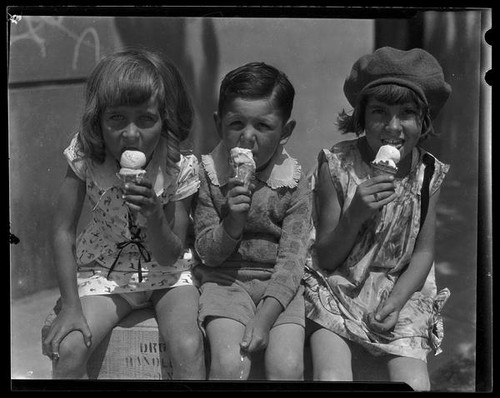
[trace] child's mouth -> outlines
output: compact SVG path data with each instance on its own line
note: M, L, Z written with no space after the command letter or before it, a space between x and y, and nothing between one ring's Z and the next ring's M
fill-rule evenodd
M403 148L404 141L397 139L399 140L387 139L382 139L381 141L382 145L389 145L393 146L399 150L402 146Z

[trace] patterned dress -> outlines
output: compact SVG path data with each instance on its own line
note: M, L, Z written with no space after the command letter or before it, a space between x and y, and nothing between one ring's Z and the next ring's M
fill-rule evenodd
M83 157L75 135L64 153L69 164L79 178L86 182L87 196L91 206L90 221L77 238L76 245L77 278L80 296L147 291L183 285L193 285L190 269L192 265L189 260L179 259L174 265L167 267L159 265L153 257L146 243L148 229L142 216L132 219L122 197L121 187L123 183L118 179L119 164L108 156L102 165ZM182 156L178 164L179 171L172 175L165 172L166 158L166 140L162 137L159 144L146 168L147 176L154 184L154 189L163 204L173 201L181 200L195 193L199 189L198 162L194 155Z
M434 350L438 355L443 334L440 311L451 293L446 288L437 293L434 270L433 266L422 289L414 293L402 309L396 326L391 333L380 334L370 329L367 323L367 315L375 310L381 301L388 297L399 277L409 263L414 249L419 230L421 203L420 195L425 167L423 161L424 150L416 147L413 152L413 167L406 177L395 180L397 198L364 223L350 253L342 265L332 273L318 267L313 247L305 271L306 317L345 338L360 344L375 356L389 354L415 358L425 361L429 352ZM330 150L322 150L318 163L327 162L332 180L338 195L341 208L345 209L349 206L358 185L370 177L370 168L361 158L357 140L339 142ZM430 195L434 194L440 186L450 167L435 159L435 171L430 183Z

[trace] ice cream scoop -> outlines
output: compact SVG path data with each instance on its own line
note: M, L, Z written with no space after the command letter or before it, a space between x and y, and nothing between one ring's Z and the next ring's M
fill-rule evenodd
M146 162L146 158L145 154L141 151L135 150L125 150L121 156L120 163L121 167L125 168L136 169L141 169L145 166Z
M379 149L377 154L375 158L372 162L372 168L375 175L388 174L395 175L398 170L397 165L400 160L400 154L399 150L395 147L391 145L382 145Z
M242 181L245 187L248 187L250 183L254 177L256 166L251 149L244 148L238 147L233 147L230 152L231 164L235 172L235 176L241 181Z
M122 153L120 161L121 168L119 172L119 177L123 182L132 181L137 182L143 179L147 171L143 169L146 164L146 157L144 153L140 151L136 150L127 150Z

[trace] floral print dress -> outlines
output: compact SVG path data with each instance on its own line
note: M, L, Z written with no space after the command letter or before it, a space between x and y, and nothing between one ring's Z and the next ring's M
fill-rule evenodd
M148 229L141 215L132 218L122 196L122 183L117 176L119 163L107 156L102 165L83 157L75 135L64 153L69 164L79 178L85 181L87 194L91 208L90 221L77 238L76 245L77 279L80 296L147 291L183 285L193 285L191 273L191 260L179 259L174 265L167 267L159 265L152 256L146 242ZM166 140L162 137L146 169L147 177L153 182L155 191L163 204L173 201L181 200L197 192L199 186L197 158L193 155L182 156L178 164L179 170L173 175L165 172L166 158Z
M409 263L414 249L420 226L421 190L425 166L423 160L424 150L415 147L413 154L413 167L406 177L395 180L397 198L364 223L349 255L339 268L331 272L318 268L313 246L305 271L306 317L341 336L361 345L374 355L390 354L415 358L425 361L429 352L434 350L438 355L443 335L442 319L439 313L451 293L446 287L437 293L433 266L422 289L414 293L402 309L396 326L391 332L380 334L370 329L367 323L367 315L375 310L381 301L388 297L399 277ZM332 180L338 194L341 209L349 206L358 185L370 177L370 168L361 158L357 140L339 142L330 150L323 150L320 154L318 163L327 162ZM438 190L450 166L435 159L435 170L430 183L430 196Z

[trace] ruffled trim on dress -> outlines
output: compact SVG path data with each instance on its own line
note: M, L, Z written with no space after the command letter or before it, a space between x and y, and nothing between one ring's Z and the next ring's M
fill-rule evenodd
M439 355L442 351L441 346L442 341L444 337L444 332L443 319L441 313L442 309L451 295L449 288L442 288L436 296L434 300L433 307L433 321L431 326L431 330L430 337L431 346L435 352L435 355Z
M72 138L68 147L64 149L63 153L69 165L75 173L81 180L85 181L87 174L87 164L83 154L77 140L78 132Z
M266 169L256 173L256 178L273 189L277 189L285 187L292 188L296 188L301 176L301 166L295 158L291 157L282 146L274 155ZM225 186L233 174L233 171L229 161L229 152L223 142L221 141L211 153L206 155L202 155L202 163L212 184L219 186Z
M179 170L171 174L165 170L166 158L166 150L167 140L162 136L157 148L153 154L152 158L146 168L147 173L151 181L154 181L154 189L158 197L160 197L164 204L170 200L174 201L183 199L195 193L199 187L199 180L198 175L199 167L197 159L193 154L183 155L178 163ZM111 189L121 186L121 182L117 175L119 169L119 165L115 160L107 155L103 164L98 164L89 159L84 157L77 139L78 132L73 137L69 145L63 152L70 166L79 178L85 181L89 180L99 188L100 196L93 209L97 208L100 202Z

